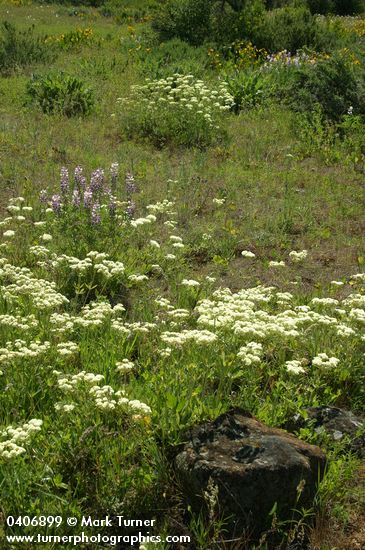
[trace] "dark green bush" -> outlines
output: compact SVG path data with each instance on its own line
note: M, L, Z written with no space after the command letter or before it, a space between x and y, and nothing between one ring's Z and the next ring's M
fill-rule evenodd
M80 115L86 115L90 113L94 105L94 100L92 91L85 85L83 81L75 77L60 73L58 74L51 74L40 76L34 76L27 85L27 94L30 100L39 106L44 113L49 114L62 114L69 117Z
M365 11L365 5L364 0L307 0L308 7L309 7L312 13L323 14L331 13L341 15L352 15L359 14Z
M161 8L152 21L153 27L157 32L161 40L168 40L175 37L188 42L193 45L200 45L211 33L211 13L212 3L205 0L168 0Z
M332 120L337 120L348 112L349 108L353 106L353 111L358 115L365 115L365 72L360 65L356 65L347 57L341 54L334 54L331 58L318 61L316 65L305 65L289 70L285 85L281 81L281 87L277 89L277 95L286 100L293 110L301 112L312 111L318 103L324 114Z
M105 0L41 0L41 3L48 4L59 4L73 6L83 6L98 7L102 6L105 2Z
M23 67L38 62L44 63L49 61L54 58L55 54L54 49L50 45L45 43L45 38L34 36L34 26L24 31L21 31L7 21L3 21L0 32L0 73L4 74L19 67Z
M293 53L304 46L311 46L315 41L317 33L317 24L315 18L305 6L294 7L290 6L269 11L263 14L256 26L252 29L250 38L255 45L260 48L264 48L272 53L286 49Z

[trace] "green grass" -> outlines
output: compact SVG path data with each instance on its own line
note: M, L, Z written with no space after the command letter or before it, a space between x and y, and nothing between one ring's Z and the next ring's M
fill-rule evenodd
M117 109L117 98L128 96L131 85L144 83L144 69L153 78L168 75L180 62L214 88L222 74L201 61L205 46L158 66L159 47L151 40L151 52L137 53L139 33L148 33L150 22L118 21L93 9L82 10L83 16L74 16L71 7L33 4L19 6L3 1L0 5L0 21L6 19L24 30L34 23L37 34L57 37L78 27L93 29L93 40L74 49L59 48L53 66L31 65L0 78L0 183L2 218L14 216L2 225L0 233L15 231L15 236L2 237L0 312L1 351L0 402L0 427L19 426L33 418L44 420L41 429L24 444L26 452L10 460L0 458L1 515L103 516L123 513L127 517L157 519L157 533L174 533L177 523L187 526L205 550L211 549L217 534L197 515L190 516L170 460L186 429L200 421L213 418L231 406L242 406L270 425L282 425L289 416L310 405L335 404L364 414L363 325L350 314L351 309L363 307L364 296L354 306L344 301L350 293L364 294L364 281L350 276L364 271L363 174L337 142L307 155L300 134L300 118L274 101L224 118L229 141L206 148L167 146L156 148L146 139L129 140L124 135ZM315 313L330 315L356 331L349 339L337 337L336 326L310 322L295 336L268 333L260 340L264 349L258 363L250 366L237 359L238 350L256 337L235 334L229 323L221 328L196 325L200 300L213 298L213 291L228 286L233 292L258 286L273 287L268 304L259 300L253 309L273 315L308 303ZM60 218L46 211L37 198L43 188L51 195L59 192L59 168L83 165L87 176L100 166L107 173L112 162L119 162L120 173L116 190L118 218L111 222L105 210L101 226L92 227L89 212L65 207ZM95 111L87 117L48 116L26 102L26 85L33 74L44 74L59 70L81 79L95 91ZM353 456L341 453L334 443L329 445L332 466L317 496L319 521L334 521L329 505L336 501L336 491L359 465ZM152 410L137 419L125 404L109 410L96 403L87 381L77 383L74 393L62 388L59 378L69 379L81 371L103 375L99 385L108 384L107 401L120 399L111 393L124 389L128 398L146 403ZM125 265L124 273L107 278L92 268L76 276L68 263L57 260L62 253L83 259L90 250L104 252ZM125 172L132 172L137 183L135 218L147 216L146 206L166 199L174 202L171 214L159 214L155 223L134 229L125 214L127 195L124 183ZM210 329L218 340L202 347L192 340L164 356L163 332ZM124 304L126 312L99 311L100 325L85 326L86 305L93 300ZM29 344L38 340L50 343L38 357L12 355L9 351L17 337ZM33 294L34 280L26 291L21 289L19 273L8 267L4 274L4 263L29 268L41 286ZM49 281L70 302L44 309L36 300L49 293ZM314 368L311 359L323 352L341 361L336 369ZM6 212L10 199L21 195L34 211ZM329 306L311 305L313 297L336 297L344 314ZM306 375L289 375L284 364L290 360L300 360ZM307 249L308 256L301 265L289 262L289 251ZM159 298L169 299L174 308L187 310L173 320ZM134 363L132 372L122 374L115 366L125 358ZM75 342L77 350L65 356L58 351L63 342ZM28 248L40 245L48 248L47 258L35 257ZM337 513L348 509L347 497L339 492ZM173 248L170 235L178 235L186 247ZM288 303L280 303L277 291L293 294ZM198 280L200 287L182 286L183 279ZM155 323L142 332L130 323ZM272 260L287 262L284 268L269 267ZM69 314L53 324L50 314ZM253 251L255 259L241 257L244 250ZM144 275L148 278L138 283L130 275ZM62 524L62 535L76 532ZM32 527L8 532L32 533ZM175 229L163 223L170 219L175 221ZM61 409L72 402L74 409L68 412ZM345 283L337 288L329 283L334 280ZM152 247L150 240L159 241L161 248ZM54 527L41 531L59 534ZM312 433L311 441L322 443ZM176 260L165 258L173 252ZM224 199L222 206L213 199Z

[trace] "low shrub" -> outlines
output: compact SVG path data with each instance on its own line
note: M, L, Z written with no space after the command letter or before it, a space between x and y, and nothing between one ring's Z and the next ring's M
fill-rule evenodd
M273 52L286 49L295 52L304 46L311 46L315 41L317 24L315 18L305 6L296 7L288 6L264 13L263 15L253 28L251 39L256 46L267 50Z
M313 110L316 104L320 105L325 115L330 119L337 120L347 112L351 106L357 115L365 115L365 73L361 66L354 63L348 56L340 52L327 59L320 59L314 64L303 64L292 69L286 80L281 82L281 89L277 88L278 95L285 98L293 110L303 112Z
M131 44L127 44L129 57L134 59L141 73L145 76L155 79L161 78L175 73L184 74L192 74L196 76L202 76L210 63L205 46L195 47L177 38L164 42L159 43L142 36L136 36L133 40Z
M365 4L363 0L308 0L306 2L312 13L316 13L323 14L332 13L340 15L348 15L361 14L365 9Z
M105 2L105 0L41 0L41 3L48 4L59 4L63 5L82 6L98 7L102 6Z
M201 80L197 80L191 75L174 74L174 76L159 80L147 81L145 85L131 87L131 96L120 100L122 124L126 133L129 137L142 137L151 140L154 144L161 146L167 143L186 146L207 146L222 139L226 135L222 126L224 114L232 108L234 101L225 84L221 84L215 91L207 87Z
M0 37L0 73L5 74L19 67L23 67L35 63L44 63L50 61L55 55L54 49L49 45L45 43L45 38L38 37L34 35L34 27L31 27L24 31L19 30L8 21L4 21L1 26Z
M94 99L93 92L87 87L83 81L75 77L63 74L62 72L57 74L48 74L40 76L33 76L27 86L27 94L30 100L39 106L44 113L49 114L62 114L69 117L80 115L86 115L90 113L94 105Z
M156 11L159 6L158 0L144 0L140 3L138 3L134 0L124 0L122 4L119 0L108 0L103 3L100 9L101 14L107 17L114 17L117 22L122 23L126 21L130 21L132 19L137 22L141 22L149 18L152 12Z
M154 30L158 33L161 40L164 41L176 37L195 45L199 45L203 43L206 38L210 36L211 30L211 3L207 3L206 0L169 0L163 4L154 18L152 23Z

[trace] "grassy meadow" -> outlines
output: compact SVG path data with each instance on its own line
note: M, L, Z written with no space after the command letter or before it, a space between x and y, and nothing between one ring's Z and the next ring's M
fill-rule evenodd
M233 35L225 45L212 20L212 35L199 38L203 23L192 37L158 15L162 3L145 0L100 3L97 7L16 0L0 0L0 284L0 531L0 548L75 548L74 543L7 543L4 535L72 535L82 530L65 524L66 517L123 517L156 520L150 534L190 536L190 543L119 542L119 549L275 549L344 550L364 547L365 489L363 460L349 450L346 438L336 441L308 427L295 435L326 450L329 464L312 507L288 523L274 516L271 527L259 542L245 536L230 543L225 534L225 516L210 498L200 513L193 511L175 473L173 460L189 428L237 406L269 425L279 427L309 406L331 405L349 410L363 418L365 411L365 245L365 117L364 20L360 15L322 15L310 20L302 45L282 48L277 31L271 44L263 42L272 27L260 28L263 12L250 10L250 41ZM63 523L5 524L8 516L61 516ZM111 537L121 533L114 527L86 527L82 531ZM108 539L78 545L88 549L113 547ZM136 535L131 527L122 534Z

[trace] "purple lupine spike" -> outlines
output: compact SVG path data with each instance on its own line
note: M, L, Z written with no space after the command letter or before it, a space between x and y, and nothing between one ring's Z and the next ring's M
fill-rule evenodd
M69 190L69 175L68 170L66 167L62 167L60 173L60 184L61 192L63 196L67 195Z
M85 208L91 208L93 199L93 193L90 187L89 187L85 190L83 200Z
M92 173L90 183L90 188L93 192L97 192L101 190L102 190L104 182L104 170L103 170L99 168Z
M109 196L109 200L108 209L111 216L114 216L116 211L116 198L114 195L110 194Z
M133 218L135 212L136 206L134 201L130 200L128 201L128 205L126 209L126 214L130 219Z
M77 207L77 209L80 205L81 200L80 193L78 189L74 189L72 197L72 202L73 206Z
M116 180L118 176L119 167L119 163L117 162L115 162L111 164L110 171L111 178L112 180Z
M76 184L79 185L80 185L81 181L81 178L83 178L83 167L79 165L75 167L74 174L74 179Z
M92 208L91 217L91 221L93 225L97 225L100 224L101 220L100 213L100 206L99 202L95 202Z
M54 212L54 213L59 214L61 210L61 196L57 194L54 194L51 199L51 205Z
M47 190L44 189L40 191L40 193L39 198L41 203L46 204L48 200L48 195Z
M137 190L135 183L135 180L133 175L131 172L127 172L125 178L126 192L128 196L131 194L136 192Z
M86 187L86 178L85 176L81 176L79 182L79 186L80 190L84 190Z

